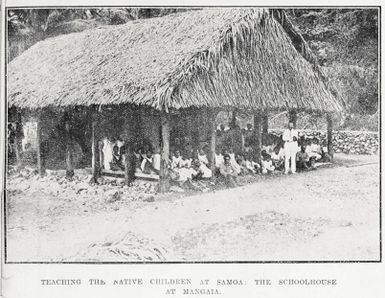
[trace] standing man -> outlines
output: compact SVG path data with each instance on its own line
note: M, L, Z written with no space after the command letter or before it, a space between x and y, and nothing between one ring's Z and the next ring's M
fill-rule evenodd
M289 122L288 127L289 128L284 131L282 138L284 142L285 162L285 174L288 174L289 170L289 162L291 167L290 166L292 174L296 173L296 154L298 150L298 142L297 144L298 137L298 133L296 129L294 129L294 126L292 122Z

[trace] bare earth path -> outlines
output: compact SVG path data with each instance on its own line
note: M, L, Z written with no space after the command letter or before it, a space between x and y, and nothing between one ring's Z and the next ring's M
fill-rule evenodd
M354 163L341 156L343 165L295 175L276 177L237 188L189 196L155 196L155 201L132 200L122 203L92 203L103 199L94 194L89 196L78 193L70 197L52 194L29 188L22 192L11 192L18 185L9 185L7 220L7 261L83 261L242 261L339 260L379 260L379 194L378 157L364 157ZM111 208L100 208L106 205L116 204Z

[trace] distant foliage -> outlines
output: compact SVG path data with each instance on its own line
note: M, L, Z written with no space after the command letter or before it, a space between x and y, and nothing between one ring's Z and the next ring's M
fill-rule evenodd
M187 9L165 8L148 9L144 8L114 8L108 9L105 8L101 9L17 9L8 11L8 31L9 37L8 60L9 62L37 42L46 38L68 33L77 32L104 25L112 25L123 24L131 20L146 18L158 17L186 10Z
M378 108L378 10L374 9L313 9L309 10L296 9L286 11L303 35L318 58L318 61L342 89L347 99L348 105L348 113L355 114L373 114L377 112Z

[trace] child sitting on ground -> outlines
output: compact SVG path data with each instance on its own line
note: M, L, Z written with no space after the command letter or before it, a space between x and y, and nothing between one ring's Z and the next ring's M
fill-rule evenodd
M271 156L265 152L262 155L262 174L272 174L274 172L275 168L272 161Z
M244 165L248 172L248 173L255 174L257 173L257 169L255 167L255 163L252 158L252 154L250 153L249 153L245 155Z
M209 166L209 162L206 154L203 148L200 148L198 152L198 159L200 163L202 163L208 167Z
M182 161L182 157L179 150L175 150L173 157L172 155L171 163L171 167L172 169L176 168L180 168L180 166Z
M315 139L311 139L308 145L306 150L308 153L310 158L313 157L314 157L315 161L317 161L321 160L322 156L322 151L321 147L317 138L313 138Z
M239 165L241 171L240 173L241 175L245 175L249 174L249 170L246 167L246 163L245 158L243 154L240 154L236 156L236 160L238 165Z
M203 163L198 160L194 160L193 163L193 168L196 172L195 176L193 176L193 179L208 179L212 177L212 171Z
M230 161L235 170L238 175L241 173L241 169L239 165L236 160L235 155L235 154L232 148L231 149L231 146L229 150L224 153L227 154L230 156Z
M216 168L218 171L221 164L223 161L223 156L220 151L218 147L216 150L215 157L215 162Z
M190 155L186 152L185 151L182 155L181 161L178 164L178 165L173 168L171 168L170 173L170 177L174 183L178 184L178 186L187 189L200 190L193 184L192 180L198 173L191 165L192 162L188 155Z
M277 145L274 149L273 153L271 154L271 158L273 165L276 168L274 169L280 171L284 170L284 150L281 146Z
M236 170L233 165L232 165L230 156L226 153L224 156L224 162L221 164L220 169L220 178L221 176L223 180L224 179L225 184L229 187L233 187L238 186L237 176L238 174Z
M110 164L110 169L114 171L124 170L123 160L122 155L120 151L120 149L116 144L113 148L112 156L112 160Z
M182 158L180 162L178 167L173 169L179 174L179 181L183 181L182 182L189 180L187 179L192 179L192 176L197 174L195 170L191 167L192 160L189 158L189 154L186 152L185 151L182 155Z
M302 146L301 144L301 149L296 155L296 164L298 171L303 171L315 169L315 164L314 166L315 160L315 158L314 157L310 157L308 153L306 151L306 146L304 143Z
M143 173L148 174L156 174L157 172L153 165L153 155L151 151L149 149L146 154L147 155L144 155L140 168Z
M262 164L258 163L256 154L252 153L250 158L252 167L253 167L257 174L261 173L261 165Z
M321 146L320 144L321 150L321 160L320 158L319 162L329 162L331 161L331 157L328 152L328 148L327 147L326 142L325 140L322 144Z

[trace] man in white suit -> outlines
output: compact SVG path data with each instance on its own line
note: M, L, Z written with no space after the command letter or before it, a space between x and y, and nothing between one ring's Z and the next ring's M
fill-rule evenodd
M290 169L293 174L296 173L296 154L298 150L298 133L296 129L294 129L294 126L292 122L289 122L288 127L289 128L284 131L282 138L284 142L285 164L285 174L289 174L288 173Z

